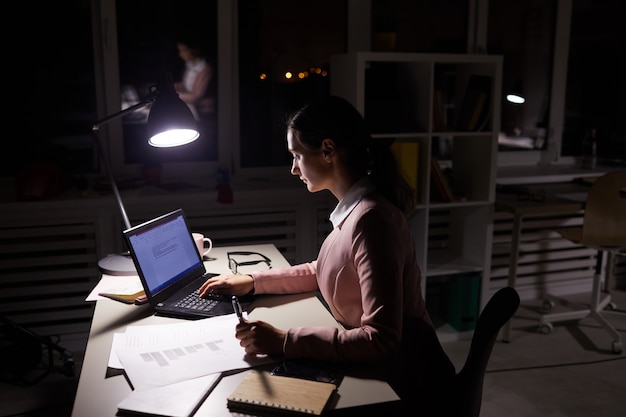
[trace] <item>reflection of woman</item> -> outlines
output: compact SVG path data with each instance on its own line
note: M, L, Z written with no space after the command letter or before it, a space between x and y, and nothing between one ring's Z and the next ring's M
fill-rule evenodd
M185 42L179 41L177 45L179 56L185 63L185 67L182 78L175 86L180 98L189 105L196 118L214 112L214 97L210 97L209 92L209 84L213 75L213 69L204 57L200 48Z

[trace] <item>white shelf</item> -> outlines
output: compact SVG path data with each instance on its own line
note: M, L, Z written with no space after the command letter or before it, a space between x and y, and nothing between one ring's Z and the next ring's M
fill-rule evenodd
M497 137L499 132L502 62L502 56L484 55L399 53L387 52L358 52L331 57L331 92L348 100L359 110L371 127L374 139L382 139L416 146L400 147L416 154L403 167L413 179L417 195L417 205L410 221L415 240L418 260L425 271L422 284L427 303L426 283L430 277L437 283L447 276L470 273L481 275L479 306L483 306L488 294L488 288L492 240L492 220L495 192ZM431 161L433 156L438 158L441 166L450 169L451 186L456 195L464 197L463 201L441 202L431 199ZM450 325L436 327L441 337L463 337L464 332L456 332ZM462 126L477 128L458 131L449 126L459 126L459 112L472 116ZM477 106L466 106L465 95L467 91L479 98L475 102ZM441 147L445 147L446 154L436 153ZM468 88L476 85L477 79L482 89ZM472 110L477 107L483 110L474 114Z

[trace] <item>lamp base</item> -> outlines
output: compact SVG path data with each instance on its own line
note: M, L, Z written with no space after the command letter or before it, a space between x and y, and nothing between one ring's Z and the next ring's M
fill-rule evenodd
M117 276L130 276L137 275L137 271L130 255L124 254L110 254L99 260L98 265L99 269L103 274Z

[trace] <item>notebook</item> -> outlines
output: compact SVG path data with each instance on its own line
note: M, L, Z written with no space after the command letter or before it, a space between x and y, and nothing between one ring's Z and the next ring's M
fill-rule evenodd
M216 275L207 272L192 236L182 208L122 231L149 303L158 315L189 319L197 319L234 313L229 295L215 295L207 299L201 299L195 291L209 278ZM250 297L241 297L240 301L244 310L251 303Z
M337 388L334 384L289 377L272 375L263 371L250 371L236 388L227 398L227 406L230 411L263 416L301 416L305 415L318 416L322 415Z

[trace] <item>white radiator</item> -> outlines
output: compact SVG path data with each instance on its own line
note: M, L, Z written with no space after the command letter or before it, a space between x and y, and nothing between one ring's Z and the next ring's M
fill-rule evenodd
M84 301L87 295L98 281L97 260L95 245L95 225L87 221L82 222L78 222L7 227L0 228L0 314L42 336L49 336L52 340L60 339L60 344L67 349L77 351L84 349L93 311L94 305Z

